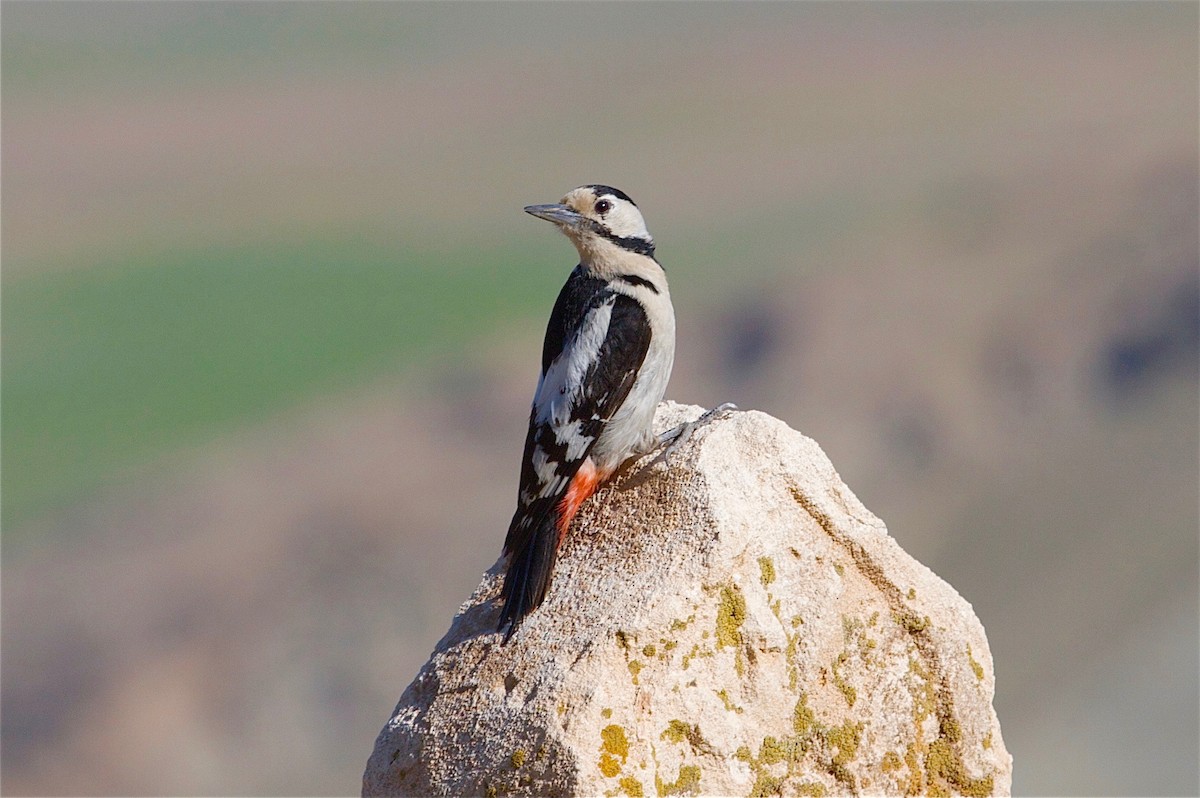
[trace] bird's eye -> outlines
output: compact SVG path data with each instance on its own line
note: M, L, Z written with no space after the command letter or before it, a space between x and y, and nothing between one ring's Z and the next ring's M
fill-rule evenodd
M612 203L606 199L600 199L595 205L595 210L598 214L603 215L612 209Z

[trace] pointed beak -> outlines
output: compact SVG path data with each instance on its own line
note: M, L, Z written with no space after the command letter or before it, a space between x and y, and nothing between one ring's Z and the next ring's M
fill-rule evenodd
M577 229L586 221L586 217L565 205L559 204L526 205L524 211L534 216L554 223L560 226L571 229Z

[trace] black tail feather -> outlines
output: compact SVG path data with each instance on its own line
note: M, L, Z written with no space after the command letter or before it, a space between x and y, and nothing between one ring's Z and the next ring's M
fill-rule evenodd
M534 527L515 538L502 591L503 605L497 631L507 629L503 642L507 643L515 632L522 620L542 603L550 585L559 543L559 538L555 523L554 513L546 512L537 517L524 519Z

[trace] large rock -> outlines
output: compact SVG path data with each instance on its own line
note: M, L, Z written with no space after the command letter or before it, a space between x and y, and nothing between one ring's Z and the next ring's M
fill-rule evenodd
M937 576L907 555L845 486L817 444L763 413L735 413L703 429L664 466L648 458L634 464L585 505L564 545L547 600L503 647L496 629L502 562L488 572L401 700L379 736L364 775L363 795L644 795L1009 794L1012 768L992 706L994 675L985 633L967 602ZM666 402L655 420L661 429L698 415L700 409Z

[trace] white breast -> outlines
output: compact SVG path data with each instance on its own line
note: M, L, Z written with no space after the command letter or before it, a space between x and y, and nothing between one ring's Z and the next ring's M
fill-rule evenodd
M646 306L648 314L653 314L651 321L653 336L639 375L624 403L603 430L591 455L601 473L613 470L636 451L644 451L652 438L652 423L657 406L664 396L673 365L675 346L675 319L669 297L665 290Z

